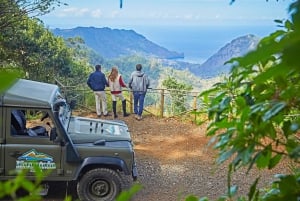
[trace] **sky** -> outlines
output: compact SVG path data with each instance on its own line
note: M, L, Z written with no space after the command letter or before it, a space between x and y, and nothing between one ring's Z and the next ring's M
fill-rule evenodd
M123 0L123 7L120 8L120 0L61 0L69 5L56 8L53 12L41 17L46 26L53 28L73 28L79 26L108 27L115 28L133 28L137 26L166 25L174 25L178 26L183 25L197 26L210 25L224 26L231 25L273 25L275 19L285 19L288 15L287 11L288 5L293 1L289 0L269 0L268 2L265 0L236 0L232 5L229 0Z
M283 20L288 17L288 7L293 0L235 0L234 4L230 4L230 0L123 0L123 7L120 8L120 0L60 0L68 4L68 6L62 6L40 18L49 29L60 28L65 29L79 27L98 27L96 28L108 27L114 29L123 29L132 30L144 36L149 40L170 50L185 53L185 61L194 62L203 62L220 48L233 39L239 36L251 33L261 37L273 32L276 28L275 19ZM223 30L227 30L225 34Z

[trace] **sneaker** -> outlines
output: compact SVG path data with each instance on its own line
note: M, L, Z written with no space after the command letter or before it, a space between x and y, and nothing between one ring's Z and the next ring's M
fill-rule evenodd
M139 115L135 115L135 119L139 120L137 119L139 119Z
M137 120L140 120L138 121L142 120L142 116L138 116Z
M131 114L126 113L122 115L124 116L122 117L127 117Z

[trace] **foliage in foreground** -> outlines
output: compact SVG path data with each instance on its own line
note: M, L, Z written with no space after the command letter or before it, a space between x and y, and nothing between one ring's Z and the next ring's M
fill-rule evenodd
M275 175L275 180L267 192L257 189L258 178L250 188L247 197L238 197L237 200L244 200L255 201L259 200L268 201L297 201L300 197L300 172L299 168L300 148L299 138L300 122L300 62L298 56L300 49L300 1L295 1L289 7L290 19L284 21L276 20L281 29L262 39L256 50L243 57L231 59L228 63L233 65L230 75L224 82L216 84L213 88L201 94L201 97L208 107L208 119L209 123L207 135L212 137L212 143L219 152L218 162L230 161L228 189L227 195L217 200L233 200L237 190L237 186L230 186L230 176L234 171L243 166L247 166L249 171L255 165L260 169L271 169L277 166L281 161L296 164L290 175ZM206 197L199 200L208 200Z
M300 148L299 141L299 131L300 121L299 117L300 65L298 57L300 50L300 1L294 1L289 9L291 16L290 20L278 21L284 29L275 32L262 40L256 51L250 53L244 57L231 60L233 68L227 80L201 95L208 105L209 109L208 114L210 124L208 128L208 135L213 137L216 148L220 150L219 163L230 159L228 190L228 194L217 200L233 200L238 187L230 185L230 175L241 166L248 166L249 170L255 165L260 168L272 169L285 158L299 165ZM257 189L258 178L249 189L248 197L240 197L236 200L252 200L273 201L277 200L286 201L298 200L300 193L300 180L299 169L295 168L291 175L274 175L277 179L267 191ZM31 183L26 180L24 175L20 174L15 181L9 181L0 184L1 193L13 196L15 191L18 187L24 187L30 190L38 190L37 183ZM185 201L199 200L204 201L209 199L204 197L199 199L193 196L188 196ZM123 199L127 199L137 191L129 191L129 196ZM5 52L4 56L10 57ZM40 199L36 196L35 200Z
M40 169L38 165L35 165L33 170L35 175L35 180L33 181L27 179L26 177L28 173L29 170L23 170L18 172L16 177L12 180L4 181L5 182L0 182L0 200L2 200L2 198L7 198L11 199L15 201L36 201L43 200L43 198L40 193L43 189L42 188L42 182L43 180L49 172L46 172ZM68 201L72 200L71 199L70 197L67 197L63 200Z

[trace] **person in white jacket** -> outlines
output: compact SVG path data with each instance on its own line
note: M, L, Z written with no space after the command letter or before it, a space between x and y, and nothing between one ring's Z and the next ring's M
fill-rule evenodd
M144 99L147 92L147 90L150 84L150 82L147 75L143 72L142 71L142 66L141 64L137 64L136 67L136 71L132 72L129 83L129 88L132 89L134 100L134 112L136 115L136 119L141 120L144 107Z
M122 78L121 74L119 74L118 69L115 65L113 68L112 66L111 72L108 77L108 85L109 85L112 97L112 107L114 115L114 119L118 117L116 109L117 102L117 98L119 98L122 102L122 104L123 116L126 117L130 115L126 112L126 100L123 95L122 92L122 87L127 87Z

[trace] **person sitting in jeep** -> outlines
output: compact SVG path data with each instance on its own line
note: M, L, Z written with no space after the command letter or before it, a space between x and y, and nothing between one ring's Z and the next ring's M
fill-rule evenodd
M39 136L48 136L48 132L44 126L36 126L29 128L26 127L27 125L25 113L26 113L25 110L12 110L11 115L11 134L14 135L20 135Z

